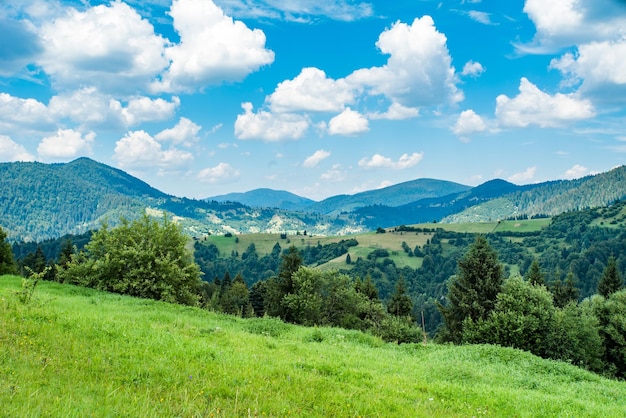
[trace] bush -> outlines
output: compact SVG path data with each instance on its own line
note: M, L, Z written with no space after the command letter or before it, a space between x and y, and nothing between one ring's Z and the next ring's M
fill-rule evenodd
M200 269L185 248L186 240L179 226L169 221L164 217L161 223L145 215L141 219L131 222L124 220L116 229L109 229L106 224L92 236L91 240L80 253L73 255L66 268L59 272L60 281L127 295L189 305L197 305L199 300L200 280Z

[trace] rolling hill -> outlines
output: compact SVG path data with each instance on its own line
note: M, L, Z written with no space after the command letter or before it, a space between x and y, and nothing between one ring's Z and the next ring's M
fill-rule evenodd
M294 211L303 210L315 203L315 201L294 194L286 191L281 191L265 188L261 188L242 193L232 193L210 197L205 199L206 201L229 202L237 202L251 207L264 208L275 208Z

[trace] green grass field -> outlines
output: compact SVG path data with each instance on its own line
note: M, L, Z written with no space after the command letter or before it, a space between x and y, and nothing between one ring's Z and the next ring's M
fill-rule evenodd
M360 332L329 328L307 328L284 324L274 319L240 319L192 308L104 293L88 289L45 282L39 284L29 305L18 302L21 278L0 276L0 417L215 417L282 416L323 417L485 417L620 417L626 415L626 383L606 379L566 364L544 360L520 351L489 346L394 345Z

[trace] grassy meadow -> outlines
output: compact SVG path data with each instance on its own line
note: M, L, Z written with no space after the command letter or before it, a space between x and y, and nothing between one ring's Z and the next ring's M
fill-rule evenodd
M389 345L368 334L331 328L310 328L288 325L274 319L241 319L192 308L110 294L83 288L47 282L39 283L29 304L20 303L21 278L3 275L0 279L0 415L4 417L246 417L250 416L355 417L505 417L618 417L626 415L626 382L609 380L567 364L544 360L517 350L489 346Z

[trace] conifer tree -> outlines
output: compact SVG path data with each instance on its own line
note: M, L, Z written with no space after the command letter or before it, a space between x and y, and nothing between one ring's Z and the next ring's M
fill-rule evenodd
M498 260L497 254L482 235L477 235L475 241L470 247L465 255L458 261L458 274L450 283L446 306L438 305L444 319L444 327L439 335L442 340L457 343L461 342L463 327L463 322L467 317L475 321L486 319L495 306L497 295L501 290L503 282L503 269Z
M406 284L404 279L401 275L396 284L394 292L391 296L387 307L387 311L391 314L400 317L406 317L411 315L413 307L412 301L410 297L407 293Z
M6 241L7 235L5 231L0 227L0 275L5 274L17 274L17 267L15 263L11 245Z
M538 286L545 285L544 276L542 272L539 264L536 258L532 263L528 272L527 271L526 279L531 285Z
M618 270L616 260L614 256L611 256L608 261L607 265L604 270L602 277L598 283L597 292L606 299L612 294L622 289L623 285L622 279Z

